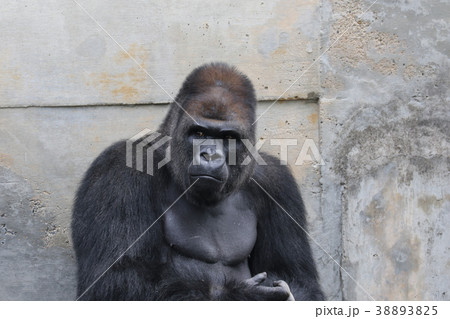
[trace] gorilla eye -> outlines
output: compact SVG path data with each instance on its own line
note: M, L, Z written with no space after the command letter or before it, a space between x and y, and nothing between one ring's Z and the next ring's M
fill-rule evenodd
M196 134L196 136L200 137L204 136L204 133L202 131L198 131L194 134Z
M238 139L239 137L240 136L236 133L232 131L228 131L230 132L223 132L222 138L227 140L232 139Z

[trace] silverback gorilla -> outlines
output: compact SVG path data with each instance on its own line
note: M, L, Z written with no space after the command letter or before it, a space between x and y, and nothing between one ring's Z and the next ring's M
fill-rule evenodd
M126 141L121 141L106 149L93 163L85 175L75 199L72 223L73 240L78 266L78 299L85 300L324 300L306 233L305 209L296 182L286 166L281 166L276 158L259 153L267 165L257 165L253 159L242 164L250 153L243 143L244 138L255 145L255 119L256 97L250 80L231 66L221 63L212 63L197 68L188 76L158 131L163 136L170 136L171 161L167 165L153 171L153 176L126 166ZM153 153L153 163L158 163L165 158L165 150L161 148ZM194 140L223 140L212 147L209 143L195 147ZM232 150L236 165L230 165L229 154Z

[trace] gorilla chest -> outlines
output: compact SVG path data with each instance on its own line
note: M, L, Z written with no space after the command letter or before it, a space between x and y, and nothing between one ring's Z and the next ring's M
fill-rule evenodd
M165 214L164 219L164 226L165 238L170 247L182 255L208 263L215 263L220 262L226 265L234 265L246 260L253 248L256 240L257 230L256 232L257 220L255 214L247 205L242 204L242 201L235 196L226 200L214 207L201 207L190 205L186 201L177 203L172 209Z

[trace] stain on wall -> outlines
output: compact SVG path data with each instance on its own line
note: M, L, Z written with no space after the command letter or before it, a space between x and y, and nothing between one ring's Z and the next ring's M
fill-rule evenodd
M149 1L129 2L121 0L97 1L77 0L79 4L91 15L93 20L74 2L63 2L56 0L48 0L45 7L31 2L5 3L0 15L0 40L3 44L0 49L0 107L17 106L105 105L166 103L171 102L186 75L195 67L211 61L222 61L235 64L252 78L260 100L273 100L279 97L288 86L293 85L286 93L287 97L299 96L305 98L307 93L318 88L319 84L318 64L308 68L318 54L320 23L318 17L319 0L282 0L270 1L250 0L238 4L229 0L206 2L197 0L182 4L175 1ZM130 52L134 59L147 70L149 76L142 72L133 60L122 51L121 47ZM300 72L304 72L305 81L296 81Z
M449 300L450 264L449 121L449 4L444 1L370 1L304 0L248 1L237 4L232 1L191 2L157 1L136 4L120 0L102 1L80 1L86 9L171 96L175 95L182 81L191 69L205 62L220 60L236 65L252 79L259 99L259 115L270 107L258 123L258 135L265 143L263 149L277 156L281 149L270 144L269 138L295 138L298 144L289 147L288 161L305 197L314 253L324 291L329 300ZM75 4L51 0L43 7L31 2L10 2L0 13L0 38L3 44L0 50L0 271L3 275L0 300L71 299L75 297L75 265L70 239L70 220L73 195L84 172L95 157L107 146L117 140L130 137L145 128L156 129L167 110L168 95ZM317 143L325 165L307 161L303 166L294 166L303 143L307 138ZM271 107L271 103L283 94L279 101Z
M54 216L46 212L46 208L34 198L35 193L27 180L4 167L0 166L0 267L2 275L2 284L0 290L0 300L70 300L75 298L75 276L76 272L73 253L69 250L62 247L48 245L48 238L54 230Z
M448 24L442 25L443 12L449 10L448 3L423 1L397 2L379 1L363 15L372 2L368 1L356 2L324 1L322 10L327 36L322 47L338 41L327 53L321 68L323 95L321 102L321 147L326 163L322 170L322 180L327 184L322 195L322 209L330 208L342 217L342 239L341 256L342 266L349 273L341 272L342 297L347 300L449 300L450 271L449 267L450 233L444 229L450 224L448 183L450 179L449 168L449 154L450 110L448 106L449 63L448 46L443 50L441 40L448 37Z

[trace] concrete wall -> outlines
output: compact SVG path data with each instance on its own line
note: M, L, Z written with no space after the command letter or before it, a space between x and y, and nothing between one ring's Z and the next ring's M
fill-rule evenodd
M377 1L364 16L360 16L374 1L323 1L321 12L323 36L322 51L335 41L335 45L321 59L320 137L322 154L326 162L322 169L322 182L323 188L321 209L332 215L340 215L342 219L342 266L352 277L341 271L343 298L351 300L371 300L370 294L376 300L450 300L450 247L449 138L450 127L449 82L449 36L448 13L450 8L448 1L385 1ZM356 21L348 30L349 23Z
M70 212L74 193L84 172L95 157L107 146L117 140L130 137L144 128L156 129L167 110L168 103L189 71L202 63L217 60L233 63L250 76L256 88L259 102L258 134L262 138L297 138L298 145L289 148L289 164L302 190L308 211L313 250L320 272L322 285L329 299L376 300L415 299L449 300L450 273L449 194L445 187L449 181L449 104L448 87L449 60L448 27L445 14L450 5L437 1L379 1L369 8L370 1L297 0L249 1L238 4L232 1L190 1L185 4L173 1L80 1L75 2L47 1L45 5L23 0L4 5L0 14L0 225L0 300L75 299L75 264L70 238ZM316 141L325 163L322 167L315 160L300 166L293 165L306 138ZM276 155L280 150L266 142L263 149ZM283 93L283 100L271 105Z

